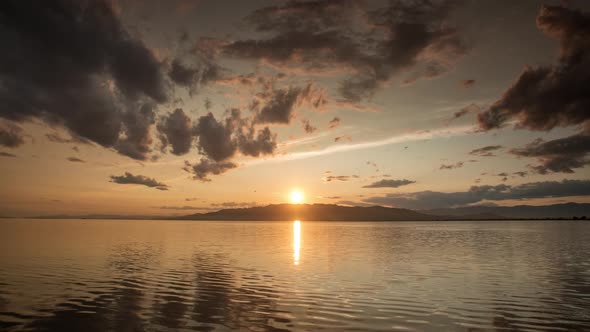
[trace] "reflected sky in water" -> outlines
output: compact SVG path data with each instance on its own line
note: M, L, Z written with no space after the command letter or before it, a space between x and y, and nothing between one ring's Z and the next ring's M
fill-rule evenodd
M337 331L582 331L590 329L590 225L584 222L559 221L378 223L260 222L130 221L101 220L1 220L0 225L0 331Z

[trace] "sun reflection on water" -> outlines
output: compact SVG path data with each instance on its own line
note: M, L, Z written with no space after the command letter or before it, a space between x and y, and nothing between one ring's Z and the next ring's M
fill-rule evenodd
M293 224L293 251L294 265L299 265L300 256L301 236L301 223L299 220L295 220Z

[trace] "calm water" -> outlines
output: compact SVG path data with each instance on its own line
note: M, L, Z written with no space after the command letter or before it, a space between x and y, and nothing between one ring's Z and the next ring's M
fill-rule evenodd
M0 330L7 331L387 331L395 330L408 331L590 331L590 222L552 221L347 223L291 222L118 221L114 220L0 220Z

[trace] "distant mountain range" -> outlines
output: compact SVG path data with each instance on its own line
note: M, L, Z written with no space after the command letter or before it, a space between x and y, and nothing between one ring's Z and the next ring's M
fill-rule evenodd
M568 219L585 217L590 219L590 204L576 203L561 204L541 206L534 206L522 205L510 207L494 206L477 206L414 211L414 210L376 206L365 207L357 206L345 206L330 204L276 204L257 207L225 209L213 212L192 214L181 216L140 216L118 215L56 215L35 217L45 219L161 219L184 220L217 220L240 221L282 221L286 220L319 221L416 221L439 220L489 220L512 219Z
M273 221L294 220L317 221L401 221L434 220L433 216L418 212L406 209L390 208L380 206L364 207L354 207L329 204L278 204L259 207L227 209L214 212L200 213L174 218L176 219L191 220L231 220L254 221Z
M567 203L563 204L543 206L528 206L524 205L511 207L484 206L416 211L411 210L378 206L366 207L354 207L329 204L303 204L299 205L287 204L270 205L262 207L257 207L233 209L226 209L214 212L193 214L174 218L188 220L258 220L262 221L283 220L332 221L410 221L433 220L486 220L509 219L525 219L570 218L585 216L590 217L590 204Z
M431 215L451 217L461 217L495 215L507 218L527 219L532 218L536 219L541 218L569 218L585 216L590 219L590 204L576 203L565 203L561 204L538 206L521 205L508 207L500 206L478 206L425 210L417 211L426 214ZM481 218L473 218L476 219L483 219Z

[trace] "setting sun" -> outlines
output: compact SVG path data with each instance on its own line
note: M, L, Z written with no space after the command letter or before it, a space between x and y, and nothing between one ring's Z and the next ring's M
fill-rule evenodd
M290 197L291 203L295 204L299 204L303 202L303 200L304 196L302 192L297 190L295 190L290 193Z

